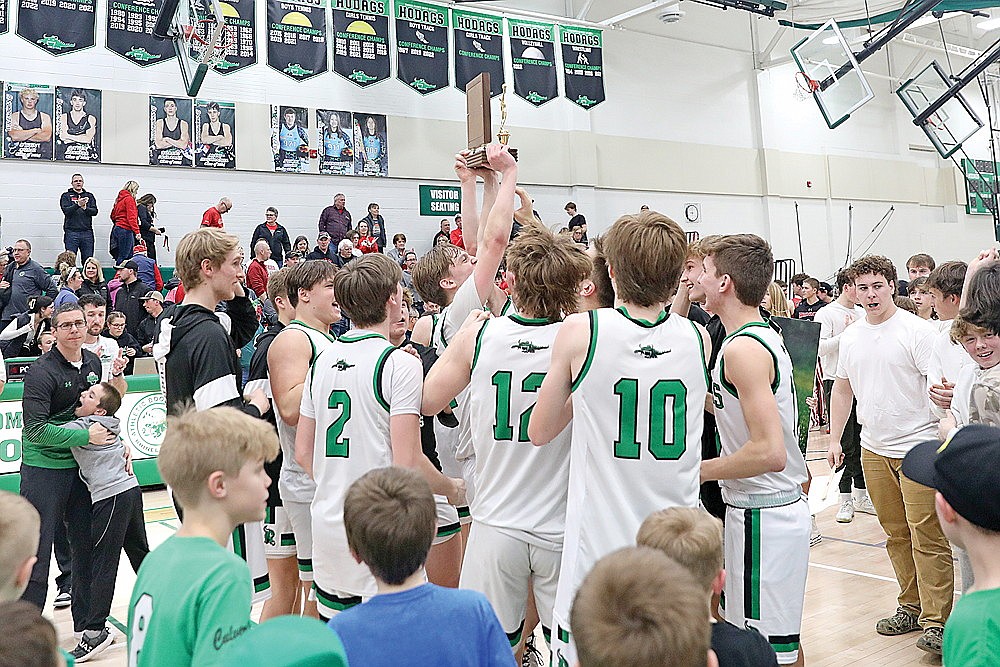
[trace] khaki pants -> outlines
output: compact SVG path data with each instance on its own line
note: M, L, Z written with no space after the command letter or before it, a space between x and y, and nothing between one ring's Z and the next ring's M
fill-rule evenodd
M902 459L887 458L864 449L862 453L862 464L870 498L876 510L878 519L888 537L886 546L900 589L898 600L899 606L919 616L921 628L943 627L952 610L954 595L954 568L950 544L942 531L935 512L935 491L905 477L901 471Z

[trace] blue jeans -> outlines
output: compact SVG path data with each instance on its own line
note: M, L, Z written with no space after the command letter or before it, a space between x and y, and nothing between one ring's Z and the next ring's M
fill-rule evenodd
M64 244L65 250L70 252L79 253L81 264L94 255L95 242L93 231L80 231L64 230Z
M133 257L136 240L134 233L127 229L116 226L112 228L112 236L113 242L117 247L113 255L116 263L121 263Z

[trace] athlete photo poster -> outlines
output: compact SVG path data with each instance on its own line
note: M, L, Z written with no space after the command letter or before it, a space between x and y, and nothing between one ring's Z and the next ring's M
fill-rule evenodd
M352 113L347 111L316 109L316 124L319 136L318 144L320 153L319 170L321 174L346 175L355 175L355 158L354 143L351 138L352 132Z
M150 96L149 110L150 132L150 164L161 166L193 166L192 119L192 99L185 97L172 97Z
M279 105L271 105L272 146L276 172L305 173L310 172L309 163L310 151L308 131L309 125L307 108Z
M355 140L355 175L383 177L388 176L388 154L386 116L377 114L368 114L354 113L353 120Z
M800 449L805 454L809 431L810 410L805 398L813 396L821 326L818 322L780 317L770 319L780 330L784 345L790 357L793 368L793 382L798 410L797 435Z
M52 87L42 85L13 83L7 82L4 87L3 99L4 157L9 158L32 160L51 160L53 156L53 146L54 124L53 120L54 92Z
M55 144L55 160L75 162L101 162L101 116L102 94L100 90L62 87L56 87L54 116L56 125Z
M200 167L226 169L236 169L235 103L223 102L204 100L196 100L194 112L195 144L195 166Z

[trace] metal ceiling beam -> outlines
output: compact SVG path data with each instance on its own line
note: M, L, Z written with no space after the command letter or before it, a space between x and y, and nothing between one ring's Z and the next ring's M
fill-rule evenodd
M677 4L677 1L661 0L654 0L654 1L601 21L600 24L606 26L611 26L615 24L650 12L669 4Z
M576 16L577 19L584 20L592 5L594 0L586 0L584 5Z

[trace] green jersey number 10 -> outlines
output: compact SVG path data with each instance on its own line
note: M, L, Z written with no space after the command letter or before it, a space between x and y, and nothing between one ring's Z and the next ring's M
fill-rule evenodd
M681 380L659 380L649 389L649 410L648 449L655 460L678 460L686 450L687 423L686 407L687 389ZM618 435L614 443L614 454L616 458L639 459L642 445L637 438L639 391L639 380L632 378L621 378L614 386L614 393L619 399ZM667 401L671 403L672 413L668 418Z

